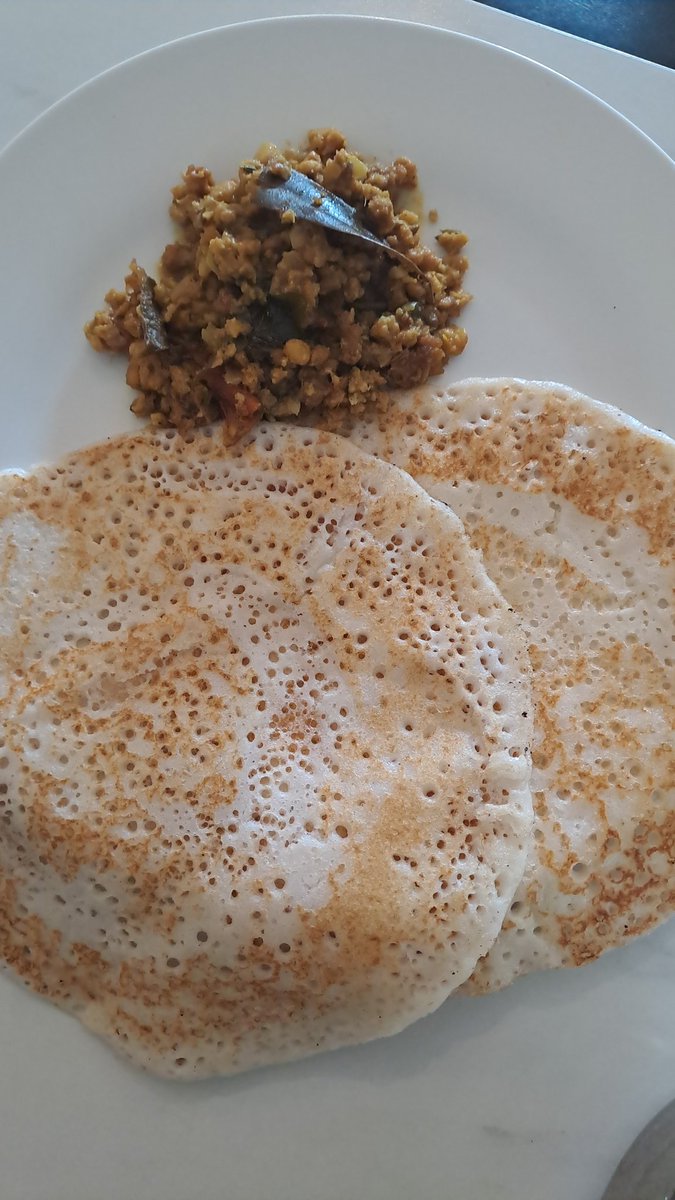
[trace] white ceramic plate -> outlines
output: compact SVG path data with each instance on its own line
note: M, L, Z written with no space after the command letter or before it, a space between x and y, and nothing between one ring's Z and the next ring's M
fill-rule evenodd
M171 232L165 213L169 188L189 161L226 173L261 141L298 138L311 125L338 124L365 153L408 153L419 165L427 205L471 235L469 348L448 375L508 374L555 379L589 392L674 433L672 333L675 322L675 168L670 160L615 112L561 77L492 45L424 27L354 18L299 18L227 28L165 46L100 77L45 114L0 157L0 320L3 370L0 467L23 466L132 425L121 362L92 354L80 331L108 286L120 282L130 256L152 265ZM229 1081L169 1086L133 1072L69 1018L0 978L0 1193L4 1200L437 1200L595 1200L628 1139L674 1090L675 921L657 933L579 972L543 974L485 1000L451 1000L435 1015L394 1039Z

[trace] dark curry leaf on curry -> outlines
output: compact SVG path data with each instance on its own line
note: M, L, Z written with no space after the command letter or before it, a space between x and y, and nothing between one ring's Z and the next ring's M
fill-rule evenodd
M263 350L283 346L288 340L301 337L301 332L293 314L289 299L287 303L271 295L265 305L252 306L249 312L249 320L252 328L247 340L254 347Z
M168 350L169 342L163 319L155 300L155 282L142 268L138 268L140 283L139 289L138 312L142 327L145 344L152 350L157 351Z

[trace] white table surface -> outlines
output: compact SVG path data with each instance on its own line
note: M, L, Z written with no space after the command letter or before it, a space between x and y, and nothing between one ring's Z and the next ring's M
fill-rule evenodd
M297 0L113 0L0 0L0 147L49 105L92 76L126 58L151 47L194 32L237 21L293 13L359 13L420 21L484 38L535 59L573 79L625 114L675 158L675 72L490 8L470 0L320 0L302 3Z

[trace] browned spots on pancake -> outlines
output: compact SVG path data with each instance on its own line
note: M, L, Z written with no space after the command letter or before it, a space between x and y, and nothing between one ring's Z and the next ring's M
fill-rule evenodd
M429 930L429 910L433 905L433 894L440 884L439 875L452 875L452 868L443 855L420 854L418 858L400 853L402 847L428 846L443 828L447 797L435 802L420 803L419 786L414 782L403 781L387 792L367 840L357 841L349 847L345 871L332 876L333 898L311 918L313 942L332 936L336 938L338 954L334 967L335 976L352 974L358 961L368 961L373 965L390 958L394 970L399 963L401 942L410 948L411 955L425 943ZM442 953L447 917L437 910L433 915L439 949ZM462 854L464 847L461 839L454 842L455 855ZM346 841L350 835L349 829L344 826ZM333 808L334 819L340 820L338 812ZM413 890L412 907L410 893L411 881Z
M461 383L443 393L427 389L367 418L328 413L320 421L401 467L452 504L453 484L476 486L458 493L458 506L466 504L471 541L481 550L486 566L523 624L533 676L536 721L533 742L536 848L499 941L471 981L472 991L503 985L524 969L584 961L658 922L675 908L673 877L673 662L673 517L675 493L675 443L617 412L561 387L502 380ZM601 524L599 531L562 534L560 522L563 507ZM629 530L639 551L622 572L615 538ZM536 506L539 537L522 533L523 523ZM551 498L551 517L542 519L541 497ZM530 508L518 503L518 493L534 498ZM647 561L649 571L643 580L635 563ZM482 505L481 485L492 490Z
M546 840L537 844L541 865L554 876L549 885L560 896L584 896L583 911L576 917L559 916L559 942L566 963L577 964L596 956L609 946L652 927L675 907L675 883L669 885L660 860L658 871L649 865L655 849L668 858L672 874L674 811L652 796L669 793L675 779L675 753L668 737L645 757L641 730L635 715L653 710L671 732L675 725L672 670L641 642L629 644L605 630L592 647L583 639L580 651L571 641L575 631L573 615L568 646L550 630L538 607L522 615L530 636L529 653L533 671L535 731L532 747L533 765L547 775L547 785L570 806L570 819L579 800L592 812L593 837L588 869L574 876L581 855L572 849L564 827L554 821L543 793L535 803L535 817ZM605 606L609 612L620 602L609 586L589 578L563 558L557 559L499 527L478 520L471 528L472 540L483 552L487 567L518 611L516 590L521 576L554 575L557 593L565 599L571 612ZM569 689L586 688L591 693L577 702L571 715L562 724L558 706ZM528 899L534 914L544 905L540 875L535 875L528 888ZM624 812L625 828L622 835L606 814L609 795L615 794L612 811ZM515 568L515 585L502 574L506 563ZM528 629L531 616L541 619L541 629ZM612 854L619 851L621 866L612 867ZM651 840L651 853L645 852L645 839ZM639 780L630 774L639 765Z
M563 824L556 821L544 795L535 802L535 821L544 836L538 847L542 871L535 873L527 891L533 913L545 911L544 889L555 895L584 897L577 917L558 916L560 947L566 964L577 964L597 956L605 949L650 928L675 908L675 860L673 853L675 814L666 798L675 778L675 755L671 739L665 741L645 757L640 728L634 724L634 712L657 709L664 715L666 727L672 729L675 718L667 673L648 648L612 642L590 659L583 655L569 656L547 678L546 653L532 648L535 705L534 766L545 773L548 786L570 811ZM558 707L564 689L556 683L562 677L575 685L591 683L590 665L602 668L602 685L595 684L593 697L580 700L570 719L561 724ZM592 844L575 849L565 829L577 807L592 828ZM665 873L661 857L657 869L651 869L654 852L668 859L669 869ZM619 700L627 697L625 713ZM639 778L631 775L639 763Z
M370 413L392 453L384 453L417 478L425 476L443 483L452 478L508 486L516 491L547 492L564 497L585 515L610 525L629 519L646 532L651 553L659 557L672 548L675 493L675 468L672 446L667 439L657 440L651 431L626 424L622 414L597 404L589 415L589 401L563 389L547 393L538 387L499 381L487 391L480 418L463 421L461 386L450 392L447 424L441 431L426 415L426 393L420 393L416 408L391 406L385 413ZM349 436L352 431L349 414L322 414L321 424Z
M269 726L271 737L280 736L287 742L294 742L303 747L316 731L318 724L314 706L310 706L307 702L300 698L296 699L289 699L280 711L270 713L269 720Z
M556 398L543 399L539 412L523 412L523 395L504 386L490 401L491 417L478 427L454 429L451 435L436 435L430 451L414 451L411 460L417 470L427 471L442 453L452 475L495 484L506 484L516 490L548 490L565 498L586 516L611 524L626 519L625 495L630 494L630 519L647 533L651 553L661 555L672 537L675 483L670 452L653 438L628 430L612 419L592 422L593 447L571 446L567 440L576 428L589 430L588 411L570 396L562 403ZM537 478L532 480L532 463L537 465ZM424 422L420 421L417 434L422 435Z
M531 706L523 640L456 520L400 474L331 437L273 426L228 450L205 431L185 440L151 432L90 449L0 490L7 521L24 522L48 566L39 580L24 562L25 609L11 612L13 657L0 657L3 684L0 773L1 865L17 888L6 895L0 952L29 983L67 1008L86 1006L86 1021L134 1056L170 1073L186 1055L195 1074L231 1069L393 1030L440 1001L494 934L515 886L531 821L525 749L531 735ZM35 947L34 963L23 963L21 943Z
M4 543L2 555L0 561L0 586L7 588L11 580L13 568L16 561L16 544L13 538L9 536Z
M71 995L76 985L72 970L61 959L61 937L56 930L47 926L38 916L21 911L16 885L10 879L0 878L0 954L3 960L26 984L39 993L55 994L59 998Z

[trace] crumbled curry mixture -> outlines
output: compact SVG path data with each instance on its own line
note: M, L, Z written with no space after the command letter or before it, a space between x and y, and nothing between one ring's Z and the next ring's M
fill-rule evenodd
M235 179L217 183L204 167L189 166L174 191L170 211L177 228L176 240L165 248L154 280L132 261L123 291L112 290L105 296L106 306L84 328L93 348L128 355L127 382L138 393L131 410L155 423L186 427L225 418L233 438L261 416L297 414L302 408L359 406L369 399L383 402L387 389L414 386L441 372L449 357L463 352L467 333L453 322L470 297L463 291L465 234L447 229L436 235L436 252L419 244L419 215L405 208L405 195L417 185L416 167L408 158L397 158L389 166L367 161L349 149L342 134L334 130L313 130L301 149L260 148L257 157L241 164ZM407 257L414 266L352 238L259 206L256 198L261 171L290 168L304 173L354 207L361 223Z

